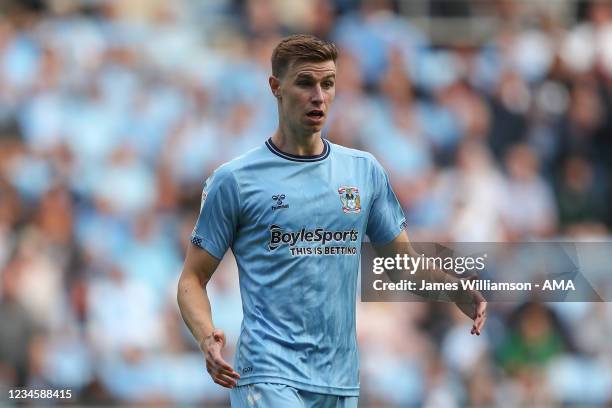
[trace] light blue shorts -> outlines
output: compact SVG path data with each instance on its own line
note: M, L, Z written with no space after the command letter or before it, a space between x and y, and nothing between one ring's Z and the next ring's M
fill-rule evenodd
M256 383L237 387L230 390L231 407L236 408L274 408L278 407L297 408L357 408L358 404L358 397L354 396L350 397L316 393L299 390L288 385L269 383Z

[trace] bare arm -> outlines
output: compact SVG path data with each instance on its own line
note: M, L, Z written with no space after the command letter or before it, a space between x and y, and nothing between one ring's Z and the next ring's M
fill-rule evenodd
M474 324L470 333L479 335L486 319L486 302L483 296L477 291L453 291L444 292L426 292L416 291L414 292L426 298L439 300L445 298L456 303L456 304L464 314L474 320ZM418 257L419 255L411 245L406 231L402 231L394 240L387 244L377 248L377 252L383 256L395 256L395 254L406 254L411 257ZM419 269L410 274L410 279L422 280L430 282L447 282L449 283L458 282L457 278L440 270L434 269ZM405 276L406 271L390 272L389 276L393 281L397 281Z
M178 285L177 300L182 317L205 356L207 369L213 380L218 384L228 388L233 388L239 376L222 357L221 350L225 344L225 334L220 330L214 328L210 303L206 289L207 284L220 262L207 252L190 244L187 249L187 254Z
M212 335L213 327L210 303L206 291L206 286L212 276L218 265L219 261L206 252L190 244L187 249L187 254L181 275L179 279L177 298L182 317L198 344L201 345L205 338Z

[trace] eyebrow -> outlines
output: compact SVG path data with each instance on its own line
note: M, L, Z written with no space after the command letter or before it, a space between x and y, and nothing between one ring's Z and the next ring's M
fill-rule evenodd
M296 75L296 79L306 78L309 79L315 78L313 77L315 76L309 73L298 73L300 74ZM335 80L335 73L330 73L322 78L323 80L331 78L334 78Z

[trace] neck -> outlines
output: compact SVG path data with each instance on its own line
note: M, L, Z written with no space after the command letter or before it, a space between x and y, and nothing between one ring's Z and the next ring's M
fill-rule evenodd
M323 153L324 149L324 144L321 138L321 132L311 133L305 133L301 134L296 132L292 132L281 125L276 131L272 137L272 141L277 148L286 153L301 156L315 156Z

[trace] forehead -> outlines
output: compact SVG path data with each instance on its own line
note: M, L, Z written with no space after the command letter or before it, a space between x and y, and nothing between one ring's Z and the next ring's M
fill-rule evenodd
M312 76L316 78L321 78L336 74L336 66L335 62L330 60L330 61L319 62L297 61L291 64L291 65L287 71L287 77L291 78L299 76Z

